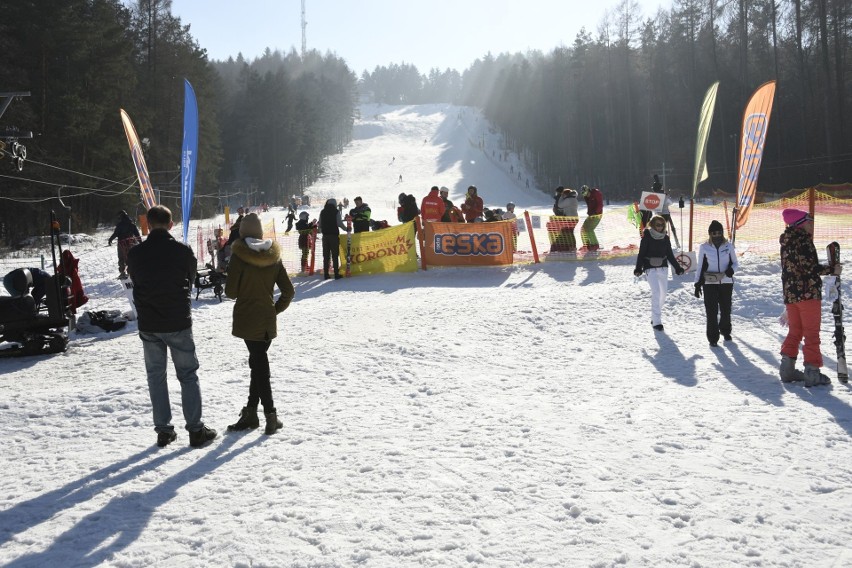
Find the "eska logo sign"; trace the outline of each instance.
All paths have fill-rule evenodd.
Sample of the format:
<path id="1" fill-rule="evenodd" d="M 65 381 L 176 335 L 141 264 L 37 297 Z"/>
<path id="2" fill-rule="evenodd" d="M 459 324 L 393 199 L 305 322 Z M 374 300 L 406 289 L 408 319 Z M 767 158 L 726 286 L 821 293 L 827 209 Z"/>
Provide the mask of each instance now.
<path id="1" fill-rule="evenodd" d="M 448 256 L 496 256 L 502 254 L 506 248 L 502 233 L 494 233 L 476 234 L 463 233 L 459 234 L 435 234 L 435 253 Z"/>

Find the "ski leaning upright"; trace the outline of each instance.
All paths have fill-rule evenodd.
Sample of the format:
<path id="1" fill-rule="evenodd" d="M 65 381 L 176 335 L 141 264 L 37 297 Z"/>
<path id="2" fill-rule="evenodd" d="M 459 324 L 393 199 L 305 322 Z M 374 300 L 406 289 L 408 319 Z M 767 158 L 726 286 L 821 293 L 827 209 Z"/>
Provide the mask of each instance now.
<path id="1" fill-rule="evenodd" d="M 848 372 L 845 354 L 845 334 L 843 324 L 843 307 L 841 301 L 841 283 L 840 276 L 834 276 L 834 293 L 832 294 L 834 298 L 831 310 L 834 317 L 835 328 L 834 335 L 837 358 L 837 373 L 839 382 L 844 383 L 848 383 Z M 833 269 L 840 261 L 840 246 L 838 242 L 832 242 L 827 248 L 829 266 Z"/>

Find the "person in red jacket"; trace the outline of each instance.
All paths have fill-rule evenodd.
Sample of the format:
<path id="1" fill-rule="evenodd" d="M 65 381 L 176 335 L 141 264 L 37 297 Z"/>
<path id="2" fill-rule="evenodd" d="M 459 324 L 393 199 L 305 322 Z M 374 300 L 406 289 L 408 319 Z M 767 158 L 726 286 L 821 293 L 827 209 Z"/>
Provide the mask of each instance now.
<path id="1" fill-rule="evenodd" d="M 482 198 L 478 196 L 478 192 L 476 186 L 471 185 L 468 189 L 465 201 L 462 206 L 461 209 L 464 214 L 466 222 L 471 223 L 482 217 L 484 207 Z"/>
<path id="2" fill-rule="evenodd" d="M 445 211 L 445 205 L 443 200 L 440 196 L 438 186 L 433 186 L 427 196 L 423 198 L 420 208 L 420 212 L 421 218 L 425 221 L 440 221 Z"/>
<path id="3" fill-rule="evenodd" d="M 70 303 L 72 309 L 72 313 L 76 313 L 77 308 L 87 303 L 89 298 L 85 293 L 83 288 L 78 269 L 79 259 L 75 258 L 69 249 L 65 249 L 61 255 L 61 263 L 57 270 L 57 273 L 68 277 L 71 281 L 71 285 L 70 289 L 71 293 Z"/>
<path id="4" fill-rule="evenodd" d="M 583 197 L 587 205 L 587 216 L 581 228 L 581 238 L 584 246 L 590 251 L 595 251 L 601 249 L 595 233 L 595 229 L 600 222 L 603 212 L 603 196 L 599 189 L 583 185 L 581 191 Z"/>

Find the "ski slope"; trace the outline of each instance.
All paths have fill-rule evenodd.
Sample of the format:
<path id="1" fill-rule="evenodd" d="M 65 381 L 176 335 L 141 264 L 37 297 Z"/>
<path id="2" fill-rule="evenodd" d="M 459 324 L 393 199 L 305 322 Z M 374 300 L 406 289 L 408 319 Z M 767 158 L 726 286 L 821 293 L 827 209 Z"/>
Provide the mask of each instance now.
<path id="1" fill-rule="evenodd" d="M 278 320 L 279 334 L 270 351 L 273 393 L 284 429 L 268 438 L 259 431 L 227 435 L 248 393 L 247 348 L 230 334 L 232 303 L 202 292 L 193 313 L 205 421 L 222 435 L 205 449 L 190 449 L 180 410 L 178 382 L 169 374 L 178 441 L 163 450 L 155 446 L 141 347 L 134 322 L 120 332 L 75 335 L 66 354 L 0 361 L 0 435 L 5 444 L 0 483 L 0 566 L 382 567 L 841 566 L 852 566 L 852 393 L 846 384 L 808 389 L 778 381 L 781 296 L 779 263 L 746 254 L 736 277 L 732 341 L 710 349 L 704 336 L 703 304 L 692 296 L 691 281 L 673 278 L 664 314 L 665 334 L 651 330 L 648 285 L 633 280 L 631 259 L 482 268 L 452 268 L 346 279 L 295 278 L 296 300 Z M 456 203 L 470 183 L 478 186 L 487 206 L 550 210 L 549 192 L 519 184 L 508 163 L 487 157 L 499 140 L 472 110 L 446 106 L 378 107 L 363 107 L 353 143 L 328 162 L 328 176 L 307 191 L 316 199 L 362 196 L 379 218 L 395 222 L 396 197 L 402 190 L 422 198 L 431 185 L 447 185 Z M 101 245 L 79 255 L 92 310 L 123 305 L 114 280 L 114 250 Z M 835 355 L 826 305 L 822 337 L 827 374 L 834 379 Z"/>

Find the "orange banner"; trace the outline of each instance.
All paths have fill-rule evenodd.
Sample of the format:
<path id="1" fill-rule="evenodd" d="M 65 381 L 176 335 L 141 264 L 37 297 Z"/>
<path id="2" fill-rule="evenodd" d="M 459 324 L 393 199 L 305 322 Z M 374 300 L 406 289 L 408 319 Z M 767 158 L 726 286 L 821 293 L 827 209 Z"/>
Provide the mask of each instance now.
<path id="1" fill-rule="evenodd" d="M 157 204 L 139 139 L 129 115 L 122 109 L 120 109 L 120 114 L 128 142 L 131 152 L 131 156 L 136 170 L 140 188 L 142 200 L 146 208 L 149 209 Z"/>
<path id="2" fill-rule="evenodd" d="M 425 244 L 424 255 L 427 265 L 438 266 L 481 265 L 505 265 L 513 263 L 513 220 L 481 223 L 455 223 L 425 222 Z"/>
<path id="3" fill-rule="evenodd" d="M 744 112 L 740 149 L 739 177 L 737 193 L 737 212 L 735 229 L 739 229 L 747 222 L 754 199 L 757 187 L 757 181 L 762 158 L 775 91 L 775 81 L 769 81 L 758 88 L 752 96 Z"/>

